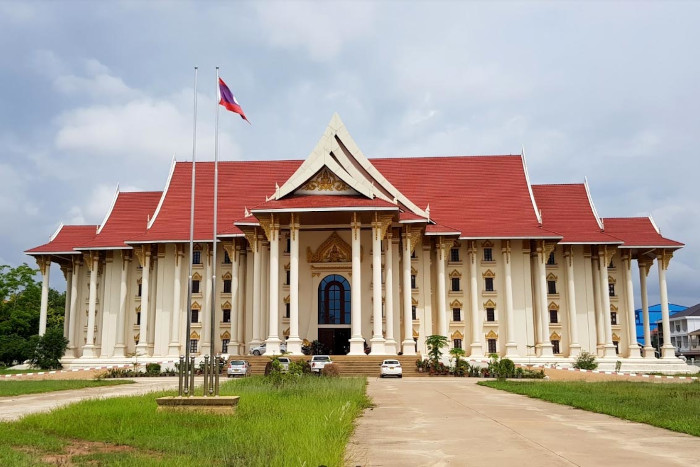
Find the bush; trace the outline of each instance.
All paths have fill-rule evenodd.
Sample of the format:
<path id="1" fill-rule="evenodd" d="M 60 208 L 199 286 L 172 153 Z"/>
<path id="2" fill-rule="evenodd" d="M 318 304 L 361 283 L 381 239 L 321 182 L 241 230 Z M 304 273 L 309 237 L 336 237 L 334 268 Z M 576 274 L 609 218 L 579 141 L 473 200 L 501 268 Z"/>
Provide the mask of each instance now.
<path id="1" fill-rule="evenodd" d="M 577 369 L 588 370 L 595 370 L 598 366 L 595 356 L 588 352 L 584 351 L 579 354 L 574 363 L 573 367 Z"/>
<path id="2" fill-rule="evenodd" d="M 329 363 L 331 364 L 326 364 L 322 370 L 321 374 L 324 376 L 333 377 L 338 377 L 340 374 L 339 370 L 338 365 L 334 363 Z"/>
<path id="3" fill-rule="evenodd" d="M 55 327 L 47 329 L 46 333 L 38 339 L 31 361 L 32 366 L 49 370 L 62 368 L 60 360 L 64 355 L 69 341 L 64 337 L 62 328 Z"/>
<path id="4" fill-rule="evenodd" d="M 146 364 L 146 374 L 150 376 L 156 376 L 160 375 L 161 371 L 161 367 L 160 364 L 156 363 L 150 363 Z"/>

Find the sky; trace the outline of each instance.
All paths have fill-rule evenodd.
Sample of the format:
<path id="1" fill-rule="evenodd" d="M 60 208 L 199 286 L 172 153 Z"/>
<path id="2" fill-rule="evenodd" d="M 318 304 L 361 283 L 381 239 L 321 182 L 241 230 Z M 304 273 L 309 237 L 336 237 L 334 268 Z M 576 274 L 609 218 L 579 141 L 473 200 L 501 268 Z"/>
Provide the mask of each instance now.
<path id="1" fill-rule="evenodd" d="M 700 62 L 698 58 L 700 2 L 392 2 L 294 2 L 168 2 L 0 1 L 0 213 L 0 264 L 35 263 L 23 251 L 46 242 L 59 224 L 100 224 L 117 190 L 163 190 L 172 158 L 189 160 L 192 152 L 194 66 L 198 66 L 197 160 L 213 160 L 216 65 L 253 124 L 249 125 L 230 113 L 220 115 L 220 160 L 304 159 L 311 151 L 336 111 L 367 157 L 511 154 L 525 153 L 532 183 L 580 183 L 587 177 L 598 213 L 603 217 L 652 215 L 664 236 L 687 244 L 672 259 L 667 276 L 670 302 L 689 306 L 700 302 L 700 206 L 697 193 L 700 138 Z M 659 303 L 656 266 L 649 275 L 649 302 Z M 63 276 L 53 268 L 51 287 L 65 289 Z M 636 302 L 640 307 L 637 264 L 633 268 Z"/>

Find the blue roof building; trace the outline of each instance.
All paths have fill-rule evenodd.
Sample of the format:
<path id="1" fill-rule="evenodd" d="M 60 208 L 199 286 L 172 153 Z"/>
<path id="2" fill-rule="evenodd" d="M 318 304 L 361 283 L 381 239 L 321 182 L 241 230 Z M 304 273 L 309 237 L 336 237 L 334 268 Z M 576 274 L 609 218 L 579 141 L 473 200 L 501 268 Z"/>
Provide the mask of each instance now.
<path id="1" fill-rule="evenodd" d="M 657 304 L 649 307 L 649 313 L 650 331 L 652 332 L 657 329 L 657 321 L 662 320 L 661 305 Z M 638 344 L 644 345 L 643 315 L 641 309 L 636 309 L 635 312 L 636 333 Z M 678 312 L 686 310 L 689 307 L 669 303 L 669 315 L 671 316 Z"/>

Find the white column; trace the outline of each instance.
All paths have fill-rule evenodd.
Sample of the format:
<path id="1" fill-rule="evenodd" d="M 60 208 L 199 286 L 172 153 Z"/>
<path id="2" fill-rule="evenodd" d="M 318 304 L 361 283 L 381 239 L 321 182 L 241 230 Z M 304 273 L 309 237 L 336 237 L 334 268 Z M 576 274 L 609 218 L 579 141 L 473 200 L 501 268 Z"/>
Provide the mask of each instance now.
<path id="1" fill-rule="evenodd" d="M 239 251 L 238 278 L 238 290 L 239 290 L 237 302 L 237 325 L 236 330 L 237 340 L 239 345 L 238 350 L 238 355 L 245 355 L 246 353 L 244 329 L 244 322 L 246 297 L 247 256 L 245 247 Z"/>
<path id="2" fill-rule="evenodd" d="M 98 260 L 100 256 L 95 252 L 91 252 L 85 255 L 85 262 L 90 271 L 88 310 L 88 316 L 86 342 L 84 347 L 82 356 L 89 358 L 95 357 L 94 334 L 96 307 Z"/>
<path id="3" fill-rule="evenodd" d="M 175 244 L 175 263 L 173 281 L 173 302 L 171 314 L 171 319 L 170 340 L 168 348 L 168 354 L 172 357 L 178 357 L 181 351 L 180 342 L 180 318 L 182 313 L 181 304 L 181 272 L 182 262 L 184 258 L 184 250 L 182 244 Z"/>
<path id="4" fill-rule="evenodd" d="M 77 315 L 77 309 L 78 291 L 80 266 L 81 262 L 80 258 L 73 259 L 73 264 L 71 286 L 69 317 L 70 327 L 68 337 L 69 341 L 68 346 L 68 351 L 72 356 L 77 357 L 79 356 L 77 352 L 80 346 L 79 333 L 81 330 L 80 321 Z"/>
<path id="5" fill-rule="evenodd" d="M 361 223 L 358 219 L 355 212 L 351 225 L 352 266 L 351 291 L 351 330 L 352 336 L 350 340 L 350 348 L 349 355 L 364 355 L 364 340 L 362 336 L 362 315 L 361 300 L 362 296 L 361 289 Z"/>
<path id="6" fill-rule="evenodd" d="M 209 244 L 203 244 L 202 249 L 204 273 L 203 283 L 204 287 L 203 298 L 203 303 L 200 310 L 201 330 L 199 352 L 201 356 L 214 354 L 214 336 L 211 336 L 211 322 L 212 292 L 213 268 L 215 267 L 212 263 L 212 255 L 213 251 Z"/>
<path id="7" fill-rule="evenodd" d="M 469 241 L 468 252 L 470 275 L 470 307 L 472 334 L 472 341 L 470 345 L 470 357 L 475 358 L 479 358 L 484 356 L 483 351 L 483 347 L 480 338 L 482 330 L 482 324 L 479 319 L 480 317 L 478 299 L 478 282 L 477 273 L 478 251 L 475 241 Z"/>
<path id="8" fill-rule="evenodd" d="M 139 341 L 136 347 L 136 355 L 148 356 L 148 337 L 149 291 L 149 283 L 151 259 L 151 252 L 150 245 L 141 246 L 141 250 L 138 254 L 138 258 L 141 263 L 142 269 L 141 309 L 140 320 Z"/>
<path id="9" fill-rule="evenodd" d="M 600 293 L 602 305 L 602 313 L 605 332 L 605 342 L 603 352 L 603 358 L 616 358 L 617 354 L 612 339 L 612 330 L 610 310 L 609 282 L 608 279 L 608 267 L 614 251 L 604 246 L 599 246 L 599 260 L 600 282 Z"/>
<path id="10" fill-rule="evenodd" d="M 266 355 L 273 355 L 280 354 L 279 323 L 279 223 L 272 215 L 269 233 L 270 250 L 269 263 L 269 328 L 268 337 L 266 341 Z"/>
<path id="11" fill-rule="evenodd" d="M 545 241 L 538 241 L 537 250 L 537 261 L 536 261 L 538 280 L 538 284 L 537 297 L 543 333 L 540 346 L 541 351 L 540 354 L 541 357 L 553 357 L 553 346 L 549 338 L 549 318 L 547 297 L 546 263 L 549 255 L 549 251 Z"/>
<path id="12" fill-rule="evenodd" d="M 122 265 L 120 279 L 120 284 L 119 307 L 116 323 L 117 328 L 116 333 L 116 339 L 113 357 L 125 357 L 125 339 L 126 315 L 128 284 L 127 282 L 129 266 L 131 259 L 130 254 L 126 251 L 121 251 Z"/>
<path id="13" fill-rule="evenodd" d="M 261 301 L 262 297 L 261 288 L 261 243 L 256 231 L 251 246 L 253 253 L 253 308 L 252 319 L 253 337 L 250 343 L 252 347 L 258 345 L 262 342 L 261 323 L 261 316 L 262 312 Z"/>
<path id="14" fill-rule="evenodd" d="M 438 238 L 436 255 L 437 267 L 437 326 L 438 334 L 443 336 L 448 337 L 448 330 L 446 316 L 446 278 L 445 251 L 448 245 L 441 237 Z"/>
<path id="15" fill-rule="evenodd" d="M 302 355 L 302 341 L 299 335 L 299 243 L 300 227 L 298 215 L 291 214 L 290 223 L 290 283 L 289 287 L 290 293 L 290 334 L 287 340 L 287 351 L 293 355 Z"/>
<path id="16" fill-rule="evenodd" d="M 404 338 L 402 345 L 403 355 L 415 355 L 415 343 L 413 339 L 412 307 L 411 292 L 411 236 L 407 226 L 405 231 L 402 236 L 403 240 L 403 286 L 402 290 L 404 315 Z"/>
<path id="17" fill-rule="evenodd" d="M 393 235 L 390 227 L 386 235 L 386 243 L 387 245 L 385 255 L 385 320 L 386 332 L 385 351 L 387 355 L 396 355 L 397 351 L 396 346 L 396 342 L 394 338 L 394 312 L 393 308 L 394 304 L 393 297 Z"/>
<path id="18" fill-rule="evenodd" d="M 659 281 L 659 286 L 661 306 L 662 316 L 662 327 L 664 343 L 661 349 L 661 358 L 668 359 L 675 359 L 675 348 L 671 343 L 670 320 L 666 279 L 666 272 L 673 252 L 666 250 L 660 250 L 657 253 L 657 262 Z"/>
<path id="19" fill-rule="evenodd" d="M 603 356 L 604 352 L 605 331 L 604 324 L 604 317 L 601 293 L 607 293 L 607 288 L 603 291 L 600 290 L 600 282 L 599 275 L 600 263 L 597 253 L 592 253 L 591 261 L 592 265 L 592 280 L 595 310 L 596 340 L 596 348 L 598 356 Z"/>
<path id="20" fill-rule="evenodd" d="M 576 304 L 574 266 L 574 255 L 573 246 L 565 247 L 564 258 L 566 263 L 567 289 L 566 288 L 569 329 L 570 336 L 569 357 L 576 357 L 580 354 L 581 346 L 579 342 L 578 327 Z"/>
<path id="21" fill-rule="evenodd" d="M 631 252 L 627 252 L 622 258 L 622 266 L 625 283 L 626 300 L 627 308 L 628 340 L 628 358 L 641 358 L 640 349 L 636 337 L 635 311 L 634 304 L 633 283 L 632 281 L 631 266 L 632 261 Z"/>
<path id="22" fill-rule="evenodd" d="M 70 332 L 70 306 L 72 287 L 72 281 L 73 277 L 72 272 L 72 265 L 65 266 L 61 266 L 61 271 L 63 272 L 66 283 L 66 288 L 64 310 L 64 338 L 68 339 Z"/>
<path id="23" fill-rule="evenodd" d="M 234 241 L 227 249 L 231 263 L 231 314 L 230 316 L 231 330 L 230 334 L 231 336 L 228 349 L 230 355 L 239 355 L 239 345 L 237 329 L 238 317 L 240 310 L 238 303 L 238 297 L 242 292 L 239 286 L 239 263 L 240 259 L 239 250 Z"/>
<path id="24" fill-rule="evenodd" d="M 40 337 L 44 335 L 46 331 L 47 319 L 49 285 L 50 267 L 51 261 L 50 256 L 38 256 L 36 260 L 42 275 L 42 285 L 40 311 L 39 332 Z"/>
<path id="25" fill-rule="evenodd" d="M 381 275 L 382 225 L 377 218 L 375 213 L 375 220 L 372 224 L 372 254 L 373 258 L 372 267 L 373 276 L 372 280 L 373 286 L 373 335 L 371 339 L 371 355 L 385 355 L 385 340 L 383 336 L 382 315 L 382 279 Z"/>
<path id="26" fill-rule="evenodd" d="M 518 357 L 517 345 L 514 327 L 513 304 L 512 279 L 511 262 L 511 251 L 510 240 L 505 240 L 502 245 L 502 251 L 504 263 L 505 287 L 505 293 L 506 303 L 505 307 L 506 323 L 506 357 Z"/>
<path id="27" fill-rule="evenodd" d="M 651 344 L 651 340 L 649 316 L 647 286 L 647 278 L 650 268 L 654 260 L 644 257 L 638 259 L 639 274 L 643 320 L 644 344 L 643 352 L 644 354 L 644 358 L 655 358 L 655 351 Z"/>

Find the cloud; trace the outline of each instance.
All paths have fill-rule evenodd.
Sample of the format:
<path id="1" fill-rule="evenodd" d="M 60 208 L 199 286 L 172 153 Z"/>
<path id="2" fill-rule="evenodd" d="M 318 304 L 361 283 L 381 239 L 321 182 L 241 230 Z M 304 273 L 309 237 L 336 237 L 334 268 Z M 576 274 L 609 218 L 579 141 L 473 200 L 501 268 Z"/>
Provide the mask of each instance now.
<path id="1" fill-rule="evenodd" d="M 314 61 L 327 61 L 337 57 L 343 48 L 352 42 L 365 38 L 372 29 L 374 18 L 374 7 L 368 2 L 341 3 L 337 2 L 326 3 L 320 2 L 277 2 L 273 5 L 262 3 L 256 5 L 263 36 L 275 47 L 294 50 L 300 48 L 306 51 Z"/>

